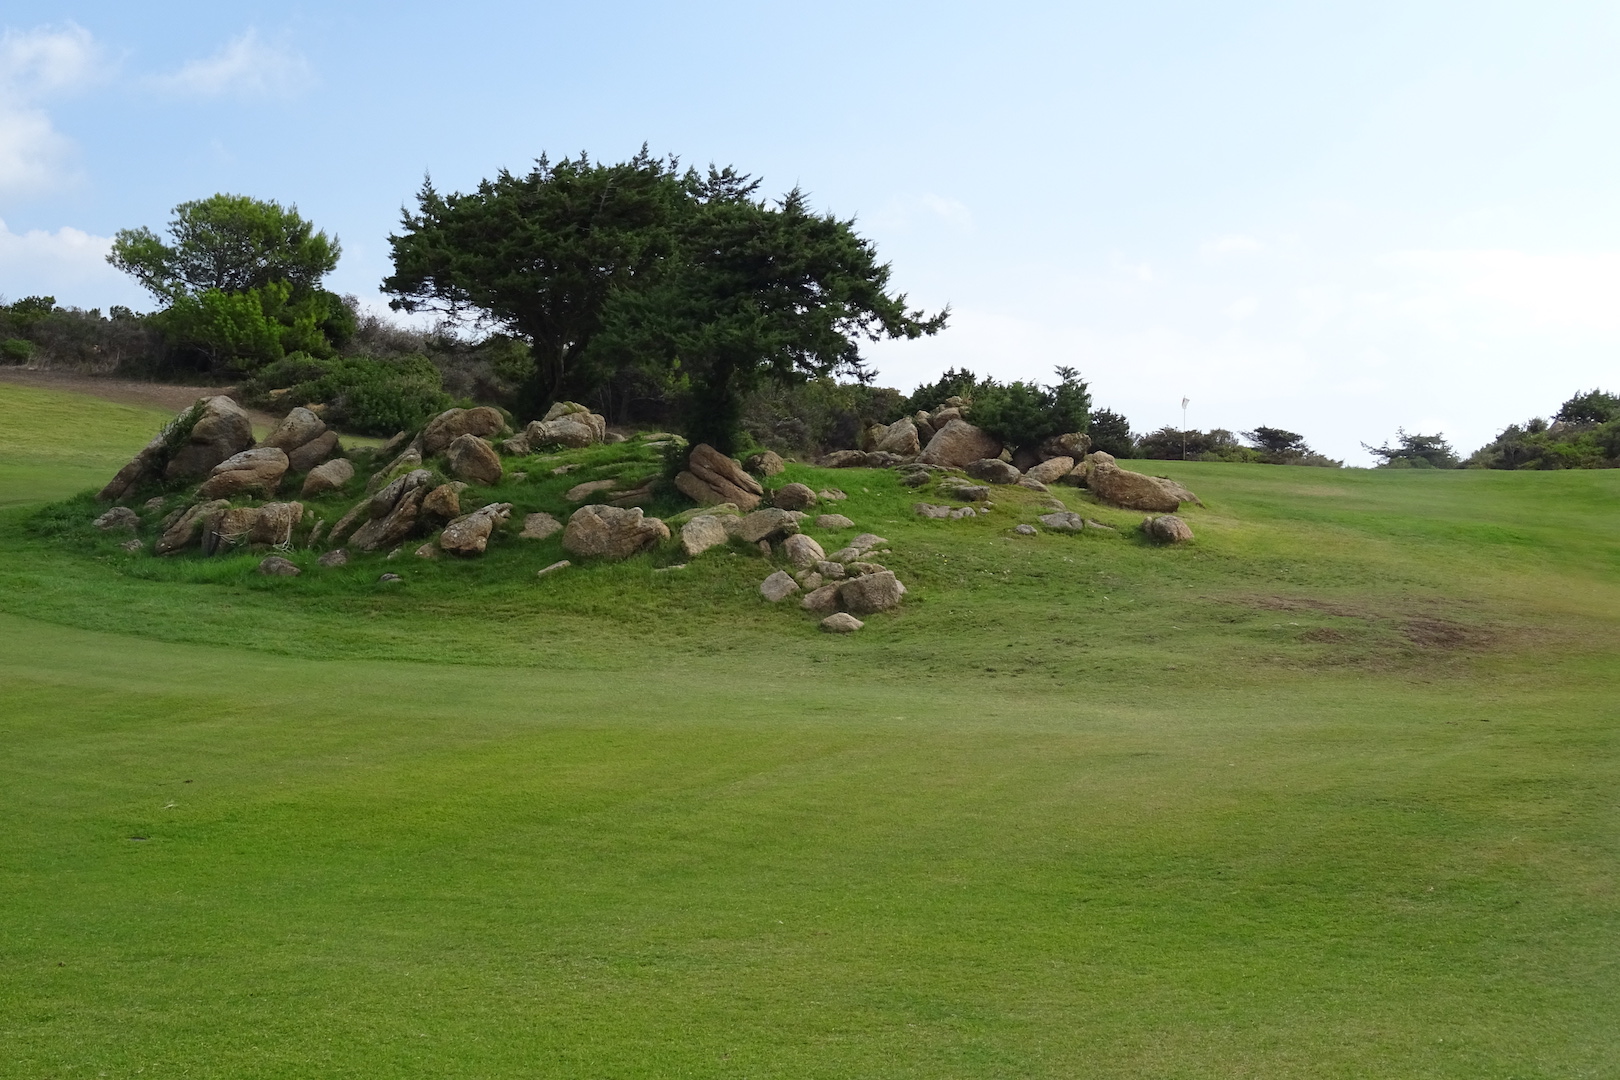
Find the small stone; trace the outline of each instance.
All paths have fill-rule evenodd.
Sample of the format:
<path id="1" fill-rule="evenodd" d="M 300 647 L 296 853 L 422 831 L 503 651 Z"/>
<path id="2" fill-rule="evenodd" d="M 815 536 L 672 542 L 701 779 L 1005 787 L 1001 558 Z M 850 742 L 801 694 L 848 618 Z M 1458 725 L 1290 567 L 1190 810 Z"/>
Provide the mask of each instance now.
<path id="1" fill-rule="evenodd" d="M 1020 535 L 1032 536 L 1038 534 L 1035 527 L 1026 523 L 1022 523 L 1014 527 L 1013 532 Z"/>
<path id="2" fill-rule="evenodd" d="M 96 528 L 102 531 L 127 530 L 134 531 L 138 528 L 140 523 L 138 515 L 131 509 L 121 506 L 115 506 L 96 518 L 93 523 Z"/>
<path id="3" fill-rule="evenodd" d="M 339 548 L 322 554 L 317 560 L 317 564 L 322 567 L 335 567 L 347 564 L 349 560 L 349 555 L 346 549 Z"/>
<path id="4" fill-rule="evenodd" d="M 814 571 L 804 571 L 795 578 L 802 588 L 808 591 L 813 591 L 821 587 L 824 583 L 822 575 Z"/>
<path id="5" fill-rule="evenodd" d="M 377 579 L 379 583 L 394 583 L 403 581 L 402 576 L 396 573 L 384 573 Z"/>
<path id="6" fill-rule="evenodd" d="M 863 621 L 846 612 L 838 612 L 828 616 L 821 621 L 820 626 L 823 631 L 831 633 L 852 633 L 864 627 Z"/>
<path id="7" fill-rule="evenodd" d="M 814 570 L 828 580 L 841 580 L 847 576 L 847 571 L 844 564 L 829 560 L 816 563 Z"/>
<path id="8" fill-rule="evenodd" d="M 560 560 L 543 568 L 537 572 L 537 576 L 544 576 L 551 573 L 571 566 L 570 560 Z"/>
<path id="9" fill-rule="evenodd" d="M 800 589 L 798 584 L 786 571 L 777 571 L 765 579 L 758 588 L 763 597 L 773 603 L 778 602 Z"/>
<path id="10" fill-rule="evenodd" d="M 772 546 L 768 540 L 759 540 L 757 544 L 758 549 L 763 557 L 767 559 L 771 559 L 773 551 Z"/>
<path id="11" fill-rule="evenodd" d="M 1040 515 L 1038 519 L 1040 523 L 1048 528 L 1056 531 L 1079 532 L 1083 530 L 1085 523 L 1083 518 L 1080 514 L 1069 511 L 1056 511 L 1051 513 Z"/>
<path id="12" fill-rule="evenodd" d="M 854 528 L 854 521 L 841 514 L 823 514 L 816 517 L 815 524 L 817 528 L 827 530 Z"/>
<path id="13" fill-rule="evenodd" d="M 440 549 L 434 542 L 430 541 L 420 546 L 415 552 L 416 557 L 428 559 L 437 558 L 439 554 Z"/>
<path id="14" fill-rule="evenodd" d="M 897 606 L 907 590 L 891 571 L 884 571 L 858 576 L 847 580 L 838 586 L 841 605 L 852 613 L 859 615 L 886 610 Z"/>
<path id="15" fill-rule="evenodd" d="M 132 553 L 140 551 L 144 546 L 144 542 L 136 538 L 132 538 L 121 543 L 119 546 L 122 550 Z"/>
<path id="16" fill-rule="evenodd" d="M 785 464 L 782 458 L 772 451 L 763 451 L 748 458 L 744 464 L 747 471 L 758 476 L 772 476 L 780 474 L 785 469 Z"/>
<path id="17" fill-rule="evenodd" d="M 683 550 L 690 559 L 709 549 L 727 543 L 728 535 L 724 520 L 719 516 L 706 514 L 693 517 L 681 526 L 680 539 Z"/>
<path id="18" fill-rule="evenodd" d="M 156 496 L 144 502 L 143 507 L 147 512 L 154 512 L 161 509 L 166 501 L 164 496 Z"/>
<path id="19" fill-rule="evenodd" d="M 581 467 L 578 463 L 574 464 L 568 464 L 559 466 L 551 470 L 551 475 L 556 476 L 562 476 L 577 470 Z"/>
<path id="20" fill-rule="evenodd" d="M 945 519 L 952 516 L 952 508 L 919 502 L 913 505 L 913 510 L 919 516 L 930 519 Z"/>
<path id="21" fill-rule="evenodd" d="M 1047 486 L 1039 481 L 1026 476 L 1021 478 L 1016 481 L 1016 485 L 1031 490 L 1044 493 L 1049 490 Z"/>
<path id="22" fill-rule="evenodd" d="M 823 489 L 818 492 L 818 498 L 824 501 L 842 501 L 847 499 L 847 494 L 840 489 L 832 488 Z"/>
<path id="23" fill-rule="evenodd" d="M 256 571 L 261 575 L 274 576 L 298 576 L 301 572 L 300 568 L 290 561 L 280 556 L 269 556 L 260 562 Z"/>

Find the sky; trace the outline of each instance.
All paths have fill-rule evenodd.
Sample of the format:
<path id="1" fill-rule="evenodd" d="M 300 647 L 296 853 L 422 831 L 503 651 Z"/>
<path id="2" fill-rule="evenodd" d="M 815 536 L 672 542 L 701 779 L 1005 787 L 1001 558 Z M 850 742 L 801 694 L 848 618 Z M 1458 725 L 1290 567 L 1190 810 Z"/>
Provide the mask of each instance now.
<path id="1" fill-rule="evenodd" d="M 879 383 L 909 390 L 954 365 L 999 378 L 1050 381 L 1055 365 L 1080 368 L 1097 404 L 1125 414 L 1138 432 L 1183 423 L 1242 431 L 1262 424 L 1302 432 L 1314 448 L 1358 466 L 1399 430 L 1445 434 L 1462 453 L 1589 387 L 1620 391 L 1620 11 L 1616 3 L 1383 3 L 883 3 L 760 4 L 534 3 L 115 4 L 8 0 L 0 23 L 0 296 L 54 295 L 62 305 L 152 307 L 147 296 L 103 260 L 116 229 L 166 224 L 176 203 L 224 191 L 287 202 L 342 242 L 344 256 L 328 285 L 382 307 L 390 231 L 427 174 L 441 191 L 466 190 L 503 167 L 521 171 L 542 153 L 622 160 L 644 145 L 692 164 L 734 164 L 776 193 L 801 186 L 817 207 L 857 220 L 914 304 L 953 313 L 939 337 L 870 347 Z"/>

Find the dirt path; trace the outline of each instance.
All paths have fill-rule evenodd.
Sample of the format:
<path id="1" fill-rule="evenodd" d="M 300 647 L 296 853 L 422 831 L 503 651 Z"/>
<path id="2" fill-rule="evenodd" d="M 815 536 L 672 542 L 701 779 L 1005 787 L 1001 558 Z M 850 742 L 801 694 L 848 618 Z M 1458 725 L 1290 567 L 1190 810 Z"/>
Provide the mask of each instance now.
<path id="1" fill-rule="evenodd" d="M 176 413 L 192 405 L 198 398 L 228 393 L 234 388 L 226 387 L 165 384 L 24 367 L 0 367 L 0 381 L 36 388 L 83 394 L 122 404 Z M 280 418 L 261 410 L 247 409 L 255 428 L 273 428 Z"/>

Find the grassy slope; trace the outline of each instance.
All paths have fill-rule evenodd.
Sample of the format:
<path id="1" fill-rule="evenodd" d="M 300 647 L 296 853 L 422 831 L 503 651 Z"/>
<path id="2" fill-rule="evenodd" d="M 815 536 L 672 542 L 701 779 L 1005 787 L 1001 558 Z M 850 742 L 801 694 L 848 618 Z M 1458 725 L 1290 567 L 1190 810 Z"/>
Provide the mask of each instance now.
<path id="1" fill-rule="evenodd" d="M 471 565 L 362 560 L 341 572 L 260 580 L 250 557 L 156 562 L 96 541 L 64 548 L 26 530 L 19 508 L 0 513 L 0 809 L 11 837 L 0 856 L 0 1074 L 221 1075 L 1602 1076 L 1616 1055 L 1616 756 L 1620 477 L 1615 474 L 1374 473 L 1173 464 L 1210 505 L 1191 512 L 1197 545 L 1159 551 L 1123 535 L 1010 539 L 1006 528 L 1034 512 L 1010 493 L 989 521 L 919 522 L 887 473 L 796 473 L 850 490 L 849 516 L 896 542 L 891 564 L 913 588 L 906 610 L 841 639 L 750 593 L 766 567 L 748 555 L 715 555 L 658 575 L 652 557 L 535 580 L 556 546 L 504 543 Z M 137 423 L 90 481 L 40 465 L 18 501 L 96 482 L 150 434 Z M 6 437 L 49 444 L 63 431 L 38 432 L 3 402 Z M 503 496 L 553 506 L 562 480 L 504 489 Z M 104 406 L 75 402 L 86 429 L 112 431 Z M 373 585 L 384 565 L 409 576 L 399 592 Z"/>

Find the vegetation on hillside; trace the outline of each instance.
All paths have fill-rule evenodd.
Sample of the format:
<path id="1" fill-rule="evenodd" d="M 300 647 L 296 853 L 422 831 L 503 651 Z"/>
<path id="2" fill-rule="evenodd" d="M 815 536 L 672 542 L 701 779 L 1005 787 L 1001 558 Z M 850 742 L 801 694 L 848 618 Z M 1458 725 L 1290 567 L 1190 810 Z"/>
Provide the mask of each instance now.
<path id="1" fill-rule="evenodd" d="M 1521 425 L 1510 425 L 1491 442 L 1469 457 L 1466 466 L 1499 469 L 1526 469 L 1530 470 L 1608 468 L 1620 467 L 1620 396 L 1601 390 L 1595 389 L 1572 397 L 1563 404 L 1550 422 L 1542 418 L 1534 418 Z"/>

